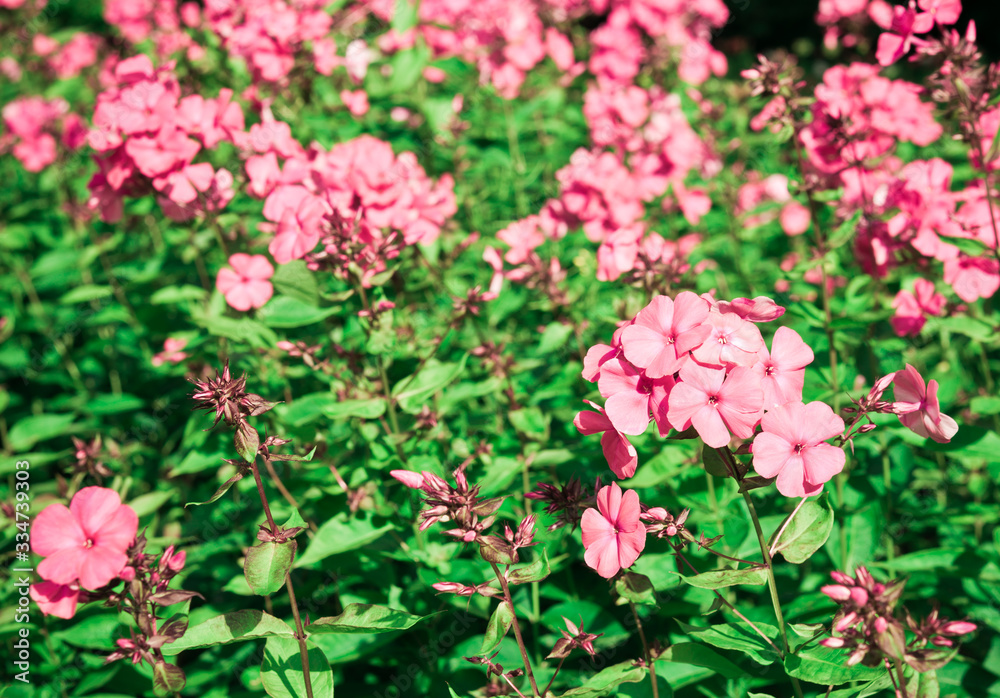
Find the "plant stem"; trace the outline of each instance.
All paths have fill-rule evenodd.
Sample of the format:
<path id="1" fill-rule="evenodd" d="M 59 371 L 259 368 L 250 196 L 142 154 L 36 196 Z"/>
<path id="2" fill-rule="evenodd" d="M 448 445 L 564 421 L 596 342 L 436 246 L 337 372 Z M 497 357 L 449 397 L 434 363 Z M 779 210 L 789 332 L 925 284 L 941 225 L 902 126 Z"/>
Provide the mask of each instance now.
<path id="1" fill-rule="evenodd" d="M 629 605 L 638 630 L 643 647 L 645 659 L 649 671 L 652 684 L 652 692 L 653 698 L 659 698 L 658 693 L 658 687 L 654 661 L 651 656 L 649 648 L 641 621 L 637 612 L 634 602 L 629 601 Z"/>
<path id="2" fill-rule="evenodd" d="M 776 581 L 773 571 L 773 564 L 752 498 L 740 482 L 739 490 L 746 503 L 758 540 L 765 566 L 770 594 L 783 645 L 785 655 L 789 654 L 790 650 L 787 635 L 787 631 L 777 591 Z M 801 685 L 796 677 L 790 677 L 797 698 L 803 698 L 803 693 Z"/>
<path id="3" fill-rule="evenodd" d="M 905 676 L 901 663 L 897 659 L 894 663 L 896 674 L 898 678 L 898 682 L 897 695 L 901 698 L 909 698 Z"/>
<path id="4" fill-rule="evenodd" d="M 286 589 L 289 597 L 296 626 L 296 637 L 299 645 L 300 655 L 303 670 L 304 680 L 307 698 L 313 698 L 313 693 L 309 668 L 308 649 L 306 642 L 306 638 L 297 604 L 290 572 L 286 576 Z"/>
<path id="5" fill-rule="evenodd" d="M 277 534 L 277 527 L 273 518 L 264 488 L 262 480 L 256 462 L 255 458 L 251 466 L 258 492 L 268 524 L 272 533 Z"/>
<path id="6" fill-rule="evenodd" d="M 553 683 L 555 679 L 562 667 L 565 661 L 565 656 L 560 661 L 554 673 L 542 693 L 543 696 L 547 694 Z"/>
<path id="7" fill-rule="evenodd" d="M 529 679 L 534 696 L 540 696 L 520 628 L 506 577 L 501 572 L 496 563 L 489 562 L 501 586 L 504 596 L 505 602 L 509 605 L 512 616 L 512 624 L 517 642 L 522 658 L 525 667 L 525 671 Z"/>
<path id="8" fill-rule="evenodd" d="M 306 644 L 306 638 L 302 624 L 291 578 L 290 572 L 286 574 L 286 587 L 296 625 L 296 636 L 299 646 L 307 698 L 313 698 L 311 679 L 309 670 L 308 651 Z M 264 512 L 272 533 L 276 534 L 278 530 L 272 515 L 263 484 L 255 459 L 250 465 L 253 472 L 258 492 Z"/>

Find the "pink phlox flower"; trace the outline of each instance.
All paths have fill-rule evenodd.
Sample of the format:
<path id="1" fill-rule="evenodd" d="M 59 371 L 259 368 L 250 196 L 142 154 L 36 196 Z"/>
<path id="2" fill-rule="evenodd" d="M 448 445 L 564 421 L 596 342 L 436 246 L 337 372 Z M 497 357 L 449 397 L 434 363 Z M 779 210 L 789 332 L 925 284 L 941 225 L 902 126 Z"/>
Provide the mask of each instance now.
<path id="1" fill-rule="evenodd" d="M 718 301 L 715 305 L 720 313 L 735 313 L 744 319 L 754 323 L 770 322 L 784 315 L 786 309 L 765 296 L 758 296 L 752 299 L 744 298 L 737 298 L 730 301 Z"/>
<path id="2" fill-rule="evenodd" d="M 599 379 L 600 369 L 602 365 L 618 355 L 621 347 L 599 344 L 590 348 L 587 352 L 584 359 L 582 375 L 584 379 L 590 382 L 595 382 Z"/>
<path id="3" fill-rule="evenodd" d="M 680 369 L 681 382 L 673 386 L 668 399 L 668 419 L 675 429 L 682 430 L 693 426 L 706 444 L 711 447 L 720 448 L 728 444 L 731 438 L 730 432 L 740 438 L 750 438 L 762 412 L 764 397 L 760 379 L 752 370 L 742 367 L 736 367 L 727 374 L 725 370 L 712 368 L 689 362 Z"/>
<path id="4" fill-rule="evenodd" d="M 29 595 L 39 607 L 43 614 L 65 619 L 74 617 L 78 601 L 80 590 L 78 584 L 59 584 L 48 580 L 30 585 Z"/>
<path id="5" fill-rule="evenodd" d="M 573 422 L 581 434 L 587 435 L 602 433 L 601 443 L 603 452 L 612 471 L 620 478 L 630 478 L 635 474 L 637 463 L 637 453 L 634 447 L 623 434 L 615 429 L 603 408 L 589 401 L 585 401 L 597 412 L 583 411 L 577 414 Z"/>
<path id="6" fill-rule="evenodd" d="M 972 303 L 981 298 L 991 298 L 1000 288 L 1000 264 L 991 257 L 971 257 L 963 255 L 944 262 L 944 281 L 951 285 L 956 294 L 965 302 Z"/>
<path id="7" fill-rule="evenodd" d="M 644 372 L 622 358 L 613 358 L 602 365 L 598 378 L 598 389 L 606 399 L 605 410 L 611 422 L 618 431 L 630 435 L 638 435 L 643 433 L 649 424 L 651 410 L 657 419 L 657 424 L 663 434 L 669 431 L 666 412 L 667 398 L 675 380 L 669 376 L 658 379 L 649 378 Z"/>
<path id="8" fill-rule="evenodd" d="M 581 522 L 582 540 L 585 550 L 585 562 L 605 578 L 611 578 L 623 568 L 628 568 L 636 561 L 645 546 L 646 534 L 645 526 L 640 523 L 640 505 L 637 493 L 633 489 L 623 493 L 617 483 L 612 483 L 597 492 L 597 509 L 587 509 L 583 514 Z"/>
<path id="9" fill-rule="evenodd" d="M 876 57 L 880 65 L 887 66 L 895 62 L 909 51 L 911 45 L 922 45 L 924 41 L 916 38 L 916 34 L 928 33 L 934 26 L 934 14 L 929 12 L 917 12 L 914 0 L 910 0 L 908 7 L 893 6 L 891 19 L 887 17 L 883 11 L 874 13 L 873 18 L 877 24 L 888 31 L 879 36 Z"/>
<path id="10" fill-rule="evenodd" d="M 38 566 L 38 573 L 44 580 L 62 585 L 80 584 L 83 588 L 96 590 L 113 581 L 128 561 L 126 552 L 134 541 L 138 528 L 138 516 L 132 508 L 123 504 L 117 492 L 108 488 L 86 487 L 75 494 L 68 508 L 61 504 L 50 505 L 36 517 L 31 530 L 31 542 L 34 552 L 45 558 Z"/>
<path id="11" fill-rule="evenodd" d="M 701 364 L 715 366 L 752 366 L 756 363 L 758 353 L 764 344 L 760 331 L 755 324 L 744 319 L 734 312 L 722 312 L 714 310 L 708 314 L 707 322 L 711 328 L 710 333 L 698 347 L 693 350 L 693 357 Z"/>
<path id="12" fill-rule="evenodd" d="M 366 114 L 369 110 L 369 105 L 368 94 L 363 90 L 349 91 L 351 90 L 342 90 L 340 94 L 340 98 L 352 115 L 356 117 L 360 117 Z"/>
<path id="13" fill-rule="evenodd" d="M 766 347 L 761 349 L 758 362 L 752 368 L 760 378 L 764 396 L 764 408 L 769 409 L 787 403 L 801 400 L 805 369 L 814 359 L 814 353 L 797 332 L 787 327 L 779 327 L 773 338 L 770 353 Z"/>
<path id="14" fill-rule="evenodd" d="M 228 259 L 232 269 L 224 268 L 220 270 L 217 278 L 216 287 L 225 297 L 228 304 L 235 309 L 244 312 L 254 308 L 261 308 L 273 295 L 273 287 L 269 279 L 274 275 L 274 268 L 264 255 L 250 255 L 243 253 L 235 253 Z"/>
<path id="15" fill-rule="evenodd" d="M 890 320 L 897 335 L 901 336 L 914 335 L 918 334 L 926 322 L 926 315 L 939 315 L 946 301 L 943 295 L 936 293 L 933 282 L 923 279 L 918 279 L 914 286 L 914 293 L 902 289 L 894 300 L 892 305 L 895 310 L 895 316 Z"/>
<path id="16" fill-rule="evenodd" d="M 705 300 L 690 291 L 682 292 L 673 300 L 666 296 L 657 296 L 636 316 L 635 323 L 625 328 L 621 334 L 624 355 L 632 364 L 645 370 L 645 375 L 650 378 L 659 378 L 674 374 L 688 357 L 689 352 L 701 345 L 710 335 L 712 327 L 706 323 L 709 313 L 709 307 Z"/>
<path id="17" fill-rule="evenodd" d="M 539 226 L 539 220 L 537 216 L 530 216 L 522 220 L 516 221 L 497 233 L 497 238 L 511 247 L 504 255 L 504 259 L 510 264 L 517 265 L 526 261 L 534 250 L 545 242 L 545 236 Z"/>
<path id="18" fill-rule="evenodd" d="M 168 338 L 164 343 L 164 347 L 163 351 L 156 354 L 152 359 L 153 366 L 159 366 L 167 362 L 176 364 L 187 358 L 188 354 L 182 351 L 188 343 L 186 339 L 180 338 Z"/>
<path id="19" fill-rule="evenodd" d="M 926 383 L 924 379 L 915 368 L 908 364 L 905 369 L 895 373 L 893 385 L 896 402 L 892 405 L 902 424 L 915 433 L 926 438 L 930 438 L 939 443 L 948 443 L 958 431 L 958 426 L 954 419 L 940 412 L 938 397 L 938 382 L 933 379 Z"/>
<path id="20" fill-rule="evenodd" d="M 811 496 L 821 491 L 824 483 L 842 470 L 846 461 L 846 455 L 842 449 L 824 442 L 842 434 L 846 425 L 827 404 L 820 402 L 790 402 L 768 411 L 761 420 L 762 432 L 753 440 L 752 449 L 754 470 L 764 478 L 777 478 L 776 485 L 779 492 L 787 497 L 800 497 Z"/>
<path id="21" fill-rule="evenodd" d="M 936 23 L 941 26 L 945 26 L 955 24 L 959 19 L 962 9 L 961 0 L 918 0 L 919 7 L 927 13 L 931 15 Z"/>

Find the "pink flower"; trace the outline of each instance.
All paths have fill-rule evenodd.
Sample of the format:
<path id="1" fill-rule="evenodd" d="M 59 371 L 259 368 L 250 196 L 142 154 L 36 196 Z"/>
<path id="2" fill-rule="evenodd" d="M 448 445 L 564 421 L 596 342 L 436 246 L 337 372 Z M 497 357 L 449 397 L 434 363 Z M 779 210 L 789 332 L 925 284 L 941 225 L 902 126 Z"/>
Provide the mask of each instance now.
<path id="1" fill-rule="evenodd" d="M 68 508 L 61 504 L 50 505 L 39 514 L 34 523 L 31 533 L 32 550 L 45 558 L 38 566 L 38 573 L 44 579 L 56 584 L 67 585 L 77 583 L 88 589 L 99 589 L 115 579 L 128 560 L 126 552 L 134 541 L 138 527 L 138 516 L 132 508 L 122 504 L 118 493 L 108 488 L 86 487 L 77 492 Z"/>
<path id="2" fill-rule="evenodd" d="M 942 26 L 955 24 L 959 19 L 962 9 L 961 0 L 918 0 L 919 7 L 931 15 L 936 23 Z"/>
<path id="3" fill-rule="evenodd" d="M 926 438 L 930 438 L 939 443 L 948 443 L 958 431 L 958 426 L 954 419 L 940 412 L 940 407 L 937 395 L 938 389 L 938 381 L 932 379 L 925 385 L 924 379 L 915 368 L 908 364 L 905 369 L 896 372 L 893 383 L 896 401 L 893 407 L 903 425 L 915 433 Z"/>
<path id="4" fill-rule="evenodd" d="M 826 440 L 842 434 L 845 424 L 826 403 L 812 402 L 807 405 L 800 402 L 791 402 L 767 412 L 761 421 L 762 432 L 753 440 L 753 466 L 758 474 L 767 478 L 777 477 L 776 485 L 779 492 L 787 497 L 803 497 L 817 494 L 826 482 L 843 469 L 847 457 L 841 448 L 825 443 Z"/>
<path id="5" fill-rule="evenodd" d="M 187 346 L 187 340 L 180 338 L 168 338 L 164 343 L 164 350 L 153 357 L 151 362 L 155 366 L 159 366 L 166 362 L 170 362 L 175 364 L 180 362 L 187 358 L 188 354 L 181 351 Z"/>
<path id="6" fill-rule="evenodd" d="M 765 296 L 758 296 L 752 299 L 744 298 L 736 298 L 731 301 L 719 301 L 715 303 L 716 309 L 722 313 L 735 313 L 744 319 L 754 323 L 770 322 L 784 315 L 786 309 Z"/>
<path id="7" fill-rule="evenodd" d="M 228 259 L 232 269 L 224 268 L 219 271 L 216 286 L 219 291 L 225 295 L 227 303 L 236 310 L 243 311 L 262 307 L 273 295 L 273 286 L 268 280 L 274 275 L 274 268 L 263 255 L 250 255 L 243 253 L 235 253 Z"/>
<path id="8" fill-rule="evenodd" d="M 928 32 L 934 27 L 934 15 L 927 12 L 917 13 L 912 0 L 907 7 L 893 6 L 891 18 L 878 11 L 873 18 L 878 24 L 889 31 L 879 36 L 876 57 L 880 65 L 885 66 L 891 65 L 908 52 L 912 44 L 923 44 L 922 40 L 916 39 L 914 35 Z"/>
<path id="9" fill-rule="evenodd" d="M 340 94 L 341 99 L 352 115 L 356 117 L 360 117 L 366 114 L 369 110 L 368 94 L 363 90 L 350 91 L 344 89 Z"/>
<path id="10" fill-rule="evenodd" d="M 29 592 L 31 598 L 36 602 L 43 614 L 51 615 L 68 620 L 74 616 L 79 596 L 79 587 L 75 585 L 64 585 L 49 581 L 45 581 L 31 585 Z"/>
<path id="11" fill-rule="evenodd" d="M 962 256 L 947 260 L 944 264 L 944 282 L 951 284 L 956 294 L 965 302 L 971 303 L 980 298 L 991 298 L 1000 288 L 1000 266 L 995 259 L 984 257 L 970 257 Z"/>
<path id="12" fill-rule="evenodd" d="M 581 411 L 574 419 L 574 424 L 581 434 L 588 435 L 603 432 L 601 443 L 604 454 L 611 469 L 620 478 L 628 478 L 634 476 L 637 465 L 637 453 L 634 447 L 622 433 L 616 430 L 602 408 L 589 401 L 585 401 L 598 412 Z"/>
<path id="13" fill-rule="evenodd" d="M 758 353 L 764 345 L 763 339 L 755 324 L 747 321 L 734 312 L 722 312 L 712 311 L 706 320 L 711 327 L 710 333 L 701 345 L 692 352 L 694 357 L 699 363 L 715 366 L 737 365 L 750 367 L 756 362 Z"/>
<path id="14" fill-rule="evenodd" d="M 705 300 L 690 291 L 679 293 L 674 301 L 666 296 L 657 296 L 638 314 L 634 324 L 624 329 L 622 333 L 622 345 L 626 358 L 636 366 L 644 369 L 649 378 L 659 378 L 674 374 L 690 351 L 705 341 L 712 329 L 706 322 L 709 314 L 709 307 Z"/>
<path id="15" fill-rule="evenodd" d="M 617 431 L 630 435 L 638 435 L 644 433 L 649 423 L 651 410 L 656 417 L 661 434 L 665 435 L 669 430 L 665 409 L 667 397 L 674 384 L 673 378 L 669 376 L 659 379 L 651 379 L 628 362 L 616 357 L 608 361 L 601 366 L 598 378 L 598 388 L 605 399 L 605 412 Z"/>
<path id="16" fill-rule="evenodd" d="M 750 437 L 761 414 L 764 399 L 760 380 L 752 370 L 742 367 L 734 368 L 727 377 L 725 370 L 710 368 L 690 362 L 682 367 L 680 372 L 681 382 L 673 386 L 668 399 L 668 420 L 676 429 L 683 430 L 693 425 L 705 444 L 714 448 L 720 448 L 728 444 L 731 438 L 730 431 L 741 439 Z"/>
<path id="17" fill-rule="evenodd" d="M 926 321 L 925 314 L 938 315 L 941 311 L 946 301 L 943 295 L 937 294 L 933 283 L 924 279 L 918 279 L 915 283 L 914 288 L 915 294 L 904 290 L 899 292 L 893 302 L 893 307 L 896 311 L 895 316 L 890 320 L 897 335 L 902 336 L 919 334 Z"/>
<path id="18" fill-rule="evenodd" d="M 603 577 L 611 578 L 623 568 L 627 568 L 633 564 L 645 547 L 646 529 L 639 521 L 640 508 L 638 494 L 631 489 L 623 494 L 616 482 L 599 490 L 597 497 L 597 510 L 590 508 L 584 512 L 581 520 L 582 540 L 585 550 L 585 562 Z"/>
<path id="19" fill-rule="evenodd" d="M 785 205 L 782 209 L 780 215 L 780 221 L 782 228 L 787 235 L 794 236 L 804 233 L 809 227 L 811 219 L 811 215 L 809 209 L 801 204 L 793 201 Z"/>
<path id="20" fill-rule="evenodd" d="M 801 401 L 805 367 L 813 361 L 814 353 L 795 331 L 787 327 L 779 327 L 774 336 L 770 353 L 766 348 L 761 349 L 758 362 L 753 366 L 753 370 L 761 379 L 761 384 L 764 394 L 764 409 L 770 409 L 788 402 Z"/>

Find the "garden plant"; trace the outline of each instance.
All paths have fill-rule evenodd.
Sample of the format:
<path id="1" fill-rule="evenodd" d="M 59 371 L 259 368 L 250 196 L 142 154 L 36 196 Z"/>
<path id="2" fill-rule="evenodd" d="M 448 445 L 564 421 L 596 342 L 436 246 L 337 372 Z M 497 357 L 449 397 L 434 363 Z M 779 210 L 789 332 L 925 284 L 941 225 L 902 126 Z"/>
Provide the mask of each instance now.
<path id="1" fill-rule="evenodd" d="M 954 0 L 820 0 L 808 7 L 809 25 L 779 46 L 758 46 L 740 18 L 763 0 L 108 0 L 0 0 L 0 642 L 0 697 L 72 698 L 79 696 L 566 698 L 820 698 L 1000 696 L 1000 176 L 1000 69 L 985 42 L 1000 21 Z"/>

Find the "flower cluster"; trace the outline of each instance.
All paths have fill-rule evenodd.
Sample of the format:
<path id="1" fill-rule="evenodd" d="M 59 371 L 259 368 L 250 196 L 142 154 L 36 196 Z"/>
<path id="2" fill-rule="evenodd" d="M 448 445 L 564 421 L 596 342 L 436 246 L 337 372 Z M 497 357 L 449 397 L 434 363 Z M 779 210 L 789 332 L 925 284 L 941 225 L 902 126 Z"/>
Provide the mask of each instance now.
<path id="1" fill-rule="evenodd" d="M 3 124 L 7 132 L 0 136 L 0 151 L 11 149 L 14 155 L 29 172 L 39 172 L 56 161 L 60 143 L 67 151 L 74 151 L 83 146 L 86 140 L 86 127 L 79 116 L 69 111 L 69 105 L 62 99 L 47 100 L 40 97 L 27 97 L 11 101 L 4 106 L 2 112 Z"/>
<path id="2" fill-rule="evenodd" d="M 117 63 L 114 70 L 115 85 L 98 95 L 93 120 L 95 128 L 89 133 L 89 144 L 96 152 L 95 159 L 99 168 L 89 183 L 91 192 L 90 207 L 99 210 L 102 220 L 113 222 L 121 218 L 124 197 L 156 192 L 165 214 L 177 220 L 187 220 L 200 211 L 219 211 L 234 197 L 232 173 L 224 169 L 215 170 L 209 162 L 194 163 L 194 159 L 203 148 L 211 150 L 221 142 L 245 142 L 243 110 L 231 100 L 233 91 L 224 89 L 216 99 L 206 99 L 197 94 L 181 98 L 180 88 L 168 65 L 156 71 L 147 55 L 139 55 Z"/>
<path id="3" fill-rule="evenodd" d="M 895 661 L 904 661 L 920 673 L 945 665 L 950 658 L 947 653 L 937 648 L 953 646 L 953 638 L 973 632 L 977 625 L 966 621 L 950 621 L 938 617 L 936 610 L 921 622 L 916 622 L 909 613 L 905 613 L 905 626 L 898 616 L 897 606 L 906 584 L 905 578 L 886 583 L 876 581 L 865 567 L 859 567 L 853 577 L 838 571 L 830 573 L 836 584 L 824 586 L 821 591 L 840 605 L 833 623 L 834 635 L 821 641 L 825 647 L 851 650 L 847 662 L 848 666 L 862 663 L 867 666 L 878 666 L 886 658 Z M 905 636 L 907 626 L 913 635 L 910 639 Z"/>
<path id="4" fill-rule="evenodd" d="M 191 380 L 196 389 L 191 397 L 198 403 L 194 410 L 209 410 L 215 412 L 214 426 L 224 419 L 227 425 L 239 427 L 242 431 L 248 417 L 257 416 L 271 410 L 276 403 L 267 401 L 259 395 L 246 392 L 246 375 L 236 378 L 232 378 L 227 361 L 221 375 L 216 371 L 215 379 Z"/>
<path id="5" fill-rule="evenodd" d="M 443 223 L 457 210 L 451 175 L 445 175 L 435 182 L 428 177 L 411 152 L 395 156 L 390 145 L 367 135 L 335 146 L 327 152 L 315 144 L 307 153 L 292 139 L 287 125 L 276 121 L 265 111 L 261 134 L 270 138 L 257 138 L 251 128 L 251 141 L 256 151 L 246 162 L 250 193 L 264 199 L 265 230 L 275 233 L 268 250 L 279 264 L 305 257 L 311 266 L 341 272 L 354 265 L 367 284 L 397 254 L 400 246 L 431 242 L 438 237 Z"/>

